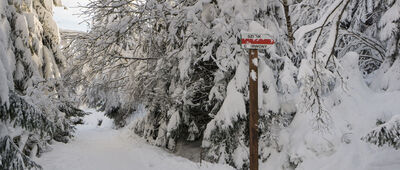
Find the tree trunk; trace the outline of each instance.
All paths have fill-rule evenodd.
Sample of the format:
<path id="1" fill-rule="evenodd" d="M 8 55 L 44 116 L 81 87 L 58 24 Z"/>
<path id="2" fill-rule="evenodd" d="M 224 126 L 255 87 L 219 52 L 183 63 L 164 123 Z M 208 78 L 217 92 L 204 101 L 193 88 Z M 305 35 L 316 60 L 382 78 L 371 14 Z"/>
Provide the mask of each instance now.
<path id="1" fill-rule="evenodd" d="M 288 2 L 287 0 L 283 0 L 284 13 L 286 21 L 287 31 L 288 39 L 291 44 L 293 44 L 294 39 L 293 36 L 293 31 L 291 21 L 291 19 L 289 15 L 289 9 Z"/>

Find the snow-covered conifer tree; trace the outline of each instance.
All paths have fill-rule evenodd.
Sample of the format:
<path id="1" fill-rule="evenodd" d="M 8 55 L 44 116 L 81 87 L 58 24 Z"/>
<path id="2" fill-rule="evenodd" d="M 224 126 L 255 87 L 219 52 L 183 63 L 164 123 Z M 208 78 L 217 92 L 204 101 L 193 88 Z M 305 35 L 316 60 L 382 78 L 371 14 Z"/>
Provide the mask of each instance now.
<path id="1" fill-rule="evenodd" d="M 31 160 L 32 157 L 39 156 L 50 149 L 48 145 L 52 140 L 63 142 L 67 142 L 72 135 L 74 128 L 74 122 L 70 118 L 83 116 L 84 112 L 76 108 L 70 103 L 63 90 L 63 85 L 60 79 L 64 68 L 64 57 L 61 52 L 59 44 L 60 42 L 58 28 L 52 17 L 53 0 L 13 0 L 13 1 L 0 1 L 0 115 L 0 169 L 38 169 L 42 168 Z M 59 6 L 59 1 L 55 1 Z"/>

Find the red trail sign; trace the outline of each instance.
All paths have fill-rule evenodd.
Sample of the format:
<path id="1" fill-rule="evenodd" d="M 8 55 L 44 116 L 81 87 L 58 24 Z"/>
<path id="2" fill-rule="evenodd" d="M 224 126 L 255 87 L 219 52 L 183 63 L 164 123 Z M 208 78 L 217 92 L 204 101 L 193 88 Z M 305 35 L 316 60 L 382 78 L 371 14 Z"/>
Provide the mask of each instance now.
<path id="1" fill-rule="evenodd" d="M 269 45 L 271 45 L 275 43 L 274 40 L 270 39 L 269 40 L 269 36 L 265 34 L 247 33 L 242 33 L 241 43 L 242 47 L 242 48 L 249 49 L 267 49 Z"/>

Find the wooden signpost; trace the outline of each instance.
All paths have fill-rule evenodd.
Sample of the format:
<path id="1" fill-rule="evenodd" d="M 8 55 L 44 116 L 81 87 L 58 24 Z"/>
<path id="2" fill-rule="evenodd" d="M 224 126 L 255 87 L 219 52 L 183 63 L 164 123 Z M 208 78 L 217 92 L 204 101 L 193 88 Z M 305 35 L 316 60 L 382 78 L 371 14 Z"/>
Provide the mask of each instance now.
<path id="1" fill-rule="evenodd" d="M 258 170 L 259 165 L 258 164 L 258 122 L 259 118 L 258 109 L 258 49 L 267 49 L 270 45 L 274 44 L 274 40 L 268 38 L 269 36 L 264 34 L 250 33 L 242 33 L 241 44 L 242 48 L 249 49 L 249 109 L 249 124 L 250 138 L 249 136 L 250 141 L 249 145 L 250 151 L 250 170 Z"/>

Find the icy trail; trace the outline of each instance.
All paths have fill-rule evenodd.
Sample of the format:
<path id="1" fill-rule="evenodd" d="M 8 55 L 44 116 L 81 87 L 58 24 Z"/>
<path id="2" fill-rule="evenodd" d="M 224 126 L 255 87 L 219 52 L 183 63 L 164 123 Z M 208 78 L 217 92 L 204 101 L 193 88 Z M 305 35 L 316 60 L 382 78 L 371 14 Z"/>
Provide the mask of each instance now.
<path id="1" fill-rule="evenodd" d="M 43 166 L 44 170 L 171 170 L 232 170 L 233 168 L 227 166 L 208 163 L 203 162 L 201 166 L 197 163 L 192 162 L 186 158 L 178 157 L 159 148 L 147 144 L 139 138 L 134 136 L 130 136 L 125 130 L 113 130 L 111 120 L 103 116 L 103 114 L 90 109 L 85 110 L 94 114 L 85 117 L 85 125 L 78 125 L 75 138 L 70 143 L 66 144 L 57 142 L 52 145 L 53 149 L 51 152 L 43 154 L 41 158 L 36 159 L 37 163 Z M 103 123 L 99 128 L 97 125 L 98 119 L 102 119 Z"/>

